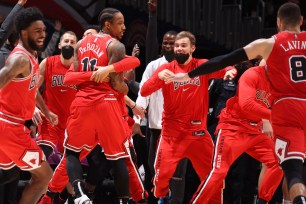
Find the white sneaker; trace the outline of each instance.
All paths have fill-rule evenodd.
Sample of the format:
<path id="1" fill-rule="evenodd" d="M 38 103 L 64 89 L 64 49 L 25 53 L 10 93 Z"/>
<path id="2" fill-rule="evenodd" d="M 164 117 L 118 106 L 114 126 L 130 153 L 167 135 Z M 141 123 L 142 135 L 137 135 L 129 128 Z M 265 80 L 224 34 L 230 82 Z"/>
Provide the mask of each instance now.
<path id="1" fill-rule="evenodd" d="M 92 204 L 92 201 L 84 194 L 80 197 L 75 199 L 74 202 L 76 204 Z"/>

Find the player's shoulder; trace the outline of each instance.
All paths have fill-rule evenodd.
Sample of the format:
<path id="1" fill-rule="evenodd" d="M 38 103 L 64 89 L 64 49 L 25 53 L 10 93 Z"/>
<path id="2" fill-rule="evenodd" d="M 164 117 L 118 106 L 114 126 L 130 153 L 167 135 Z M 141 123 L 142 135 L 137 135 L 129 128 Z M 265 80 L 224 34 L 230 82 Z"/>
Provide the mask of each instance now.
<path id="1" fill-rule="evenodd" d="M 169 63 L 164 56 L 162 56 L 154 60 L 152 60 L 152 61 L 148 63 L 147 67 L 156 66 L 160 66 L 164 64 Z"/>
<path id="2" fill-rule="evenodd" d="M 43 60 L 52 61 L 56 61 L 60 60 L 60 55 L 51 55 L 53 56 L 49 56 Z"/>
<path id="3" fill-rule="evenodd" d="M 265 76 L 265 66 L 256 66 L 252 67 L 246 70 L 243 74 L 241 78 L 242 80 L 245 79 L 249 80 L 253 80 L 261 78 Z"/>
<path id="4" fill-rule="evenodd" d="M 199 65 L 204 63 L 208 61 L 208 59 L 203 59 L 193 58 L 193 59 L 195 62 L 196 63 Z"/>

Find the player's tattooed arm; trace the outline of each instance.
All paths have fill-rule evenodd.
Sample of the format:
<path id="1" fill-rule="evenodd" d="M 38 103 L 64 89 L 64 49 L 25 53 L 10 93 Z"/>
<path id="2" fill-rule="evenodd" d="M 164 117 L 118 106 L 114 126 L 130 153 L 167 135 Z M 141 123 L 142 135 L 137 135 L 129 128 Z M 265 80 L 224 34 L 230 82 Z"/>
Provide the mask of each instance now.
<path id="1" fill-rule="evenodd" d="M 120 93 L 122 93 L 127 94 L 129 90 L 127 85 L 124 81 L 123 74 L 122 72 L 120 73 L 111 73 L 109 74 L 110 78 L 110 82 L 113 89 Z"/>
<path id="2" fill-rule="evenodd" d="M 125 57 L 126 52 L 125 50 L 125 46 L 119 41 L 115 40 L 111 42 L 107 50 L 109 58 L 109 64 L 112 64 L 121 60 Z"/>
<path id="3" fill-rule="evenodd" d="M 28 57 L 25 55 L 21 53 L 17 53 L 12 55 L 11 55 L 6 62 L 5 66 L 1 69 L 0 74 L 0 89 L 6 86 L 12 79 L 17 78 L 22 78 L 28 76 L 31 72 L 31 65 Z"/>
<path id="4" fill-rule="evenodd" d="M 113 63 L 118 61 L 124 58 L 125 54 L 125 48 L 123 44 L 118 41 L 114 39 L 109 45 L 107 48 L 107 54 L 109 61 L 109 65 L 107 66 L 95 66 L 96 71 L 93 74 L 91 78 L 91 80 L 96 82 L 99 83 L 103 82 L 103 81 L 110 73 L 115 72 L 115 69 Z"/>
<path id="5" fill-rule="evenodd" d="M 112 42 L 113 45 L 108 48 L 110 49 L 109 52 L 110 52 L 109 59 L 109 64 L 112 64 L 121 60 L 125 57 L 125 46 L 121 43 L 118 41 Z M 110 73 L 110 81 L 112 88 L 120 93 L 128 94 L 128 87 L 126 83 L 124 81 L 123 72 L 119 72 L 121 73 Z"/>

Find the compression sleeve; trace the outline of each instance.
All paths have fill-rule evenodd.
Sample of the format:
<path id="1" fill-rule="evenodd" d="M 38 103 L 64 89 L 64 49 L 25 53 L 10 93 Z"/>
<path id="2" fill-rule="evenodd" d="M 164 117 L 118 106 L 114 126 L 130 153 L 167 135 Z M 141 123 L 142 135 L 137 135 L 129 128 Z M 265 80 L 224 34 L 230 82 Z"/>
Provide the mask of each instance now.
<path id="1" fill-rule="evenodd" d="M 131 56 L 125 56 L 125 58 L 121 60 L 120 61 L 113 64 L 114 68 L 116 73 L 127 71 L 135 68 L 139 66 L 140 65 L 140 61 L 137 57 Z"/>
<path id="2" fill-rule="evenodd" d="M 242 48 L 240 48 L 228 54 L 215 57 L 204 63 L 200 65 L 196 68 L 188 73 L 188 76 L 191 78 L 202 75 L 212 73 L 224 68 L 225 67 L 233 65 L 243 61 L 249 60 L 244 49 Z"/>

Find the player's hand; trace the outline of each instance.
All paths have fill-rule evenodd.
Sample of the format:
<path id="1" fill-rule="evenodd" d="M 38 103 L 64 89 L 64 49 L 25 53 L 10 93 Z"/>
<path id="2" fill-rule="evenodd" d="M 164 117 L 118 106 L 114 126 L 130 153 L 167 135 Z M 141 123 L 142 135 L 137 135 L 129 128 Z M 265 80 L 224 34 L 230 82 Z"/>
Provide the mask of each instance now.
<path id="1" fill-rule="evenodd" d="M 140 49 L 137 44 L 135 44 L 132 51 L 132 56 L 138 57 L 140 53 Z"/>
<path id="2" fill-rule="evenodd" d="M 27 0 L 19 0 L 18 3 L 19 5 L 24 6 L 26 4 Z"/>
<path id="3" fill-rule="evenodd" d="M 271 124 L 269 120 L 263 119 L 262 122 L 263 120 L 263 125 L 262 132 L 268 136 L 272 139 L 273 137 L 273 129 Z"/>
<path id="4" fill-rule="evenodd" d="M 188 73 L 178 73 L 176 74 L 175 74 L 169 77 L 164 81 L 167 83 L 169 83 L 174 81 L 179 82 L 185 82 L 190 80 L 190 76 L 189 78 Z"/>
<path id="5" fill-rule="evenodd" d="M 103 79 L 103 82 L 108 82 L 106 83 L 110 82 L 110 76 L 108 75 L 107 77 Z"/>
<path id="6" fill-rule="evenodd" d="M 62 27 L 62 25 L 61 21 L 57 20 L 56 20 L 54 25 L 54 29 L 56 32 L 60 32 Z"/>
<path id="7" fill-rule="evenodd" d="M 160 71 L 158 74 L 159 79 L 166 81 L 168 79 L 172 77 L 173 77 L 174 73 L 171 71 L 167 69 L 163 69 L 165 70 Z"/>
<path id="8" fill-rule="evenodd" d="M 48 110 L 47 110 L 45 114 L 46 119 L 49 121 L 52 126 L 58 125 L 58 116 L 54 113 Z"/>
<path id="9" fill-rule="evenodd" d="M 132 137 L 136 135 L 140 135 L 141 137 L 145 137 L 145 135 L 143 135 L 140 127 L 140 124 L 136 123 L 135 122 L 132 132 Z"/>
<path id="10" fill-rule="evenodd" d="M 35 107 L 34 114 L 32 119 L 35 125 L 41 125 L 42 123 L 42 117 L 44 117 L 44 115 L 40 110 L 39 108 Z"/>
<path id="11" fill-rule="evenodd" d="M 95 66 L 96 71 L 93 72 L 93 74 L 90 79 L 98 83 L 104 82 L 102 81 L 109 75 L 110 71 L 110 67 L 108 66 Z"/>
<path id="12" fill-rule="evenodd" d="M 25 122 L 25 126 L 30 130 L 30 134 L 31 138 L 36 138 L 38 130 L 38 126 L 35 124 L 33 120 L 28 120 Z"/>
<path id="13" fill-rule="evenodd" d="M 235 78 L 235 77 L 237 73 L 237 71 L 234 67 L 234 69 L 228 70 L 225 74 L 223 79 L 226 80 L 233 80 L 231 79 Z"/>
<path id="14" fill-rule="evenodd" d="M 131 69 L 133 70 L 129 70 L 125 72 L 124 73 L 124 80 L 127 84 L 128 83 L 131 81 L 135 81 L 135 69 Z"/>
<path id="15" fill-rule="evenodd" d="M 136 118 L 144 119 L 146 110 L 142 107 L 136 104 L 136 105 L 132 110 L 135 117 L 136 115 Z"/>
<path id="16" fill-rule="evenodd" d="M 157 0 L 149 0 L 148 3 L 148 8 L 149 12 L 156 12 L 157 8 Z"/>

